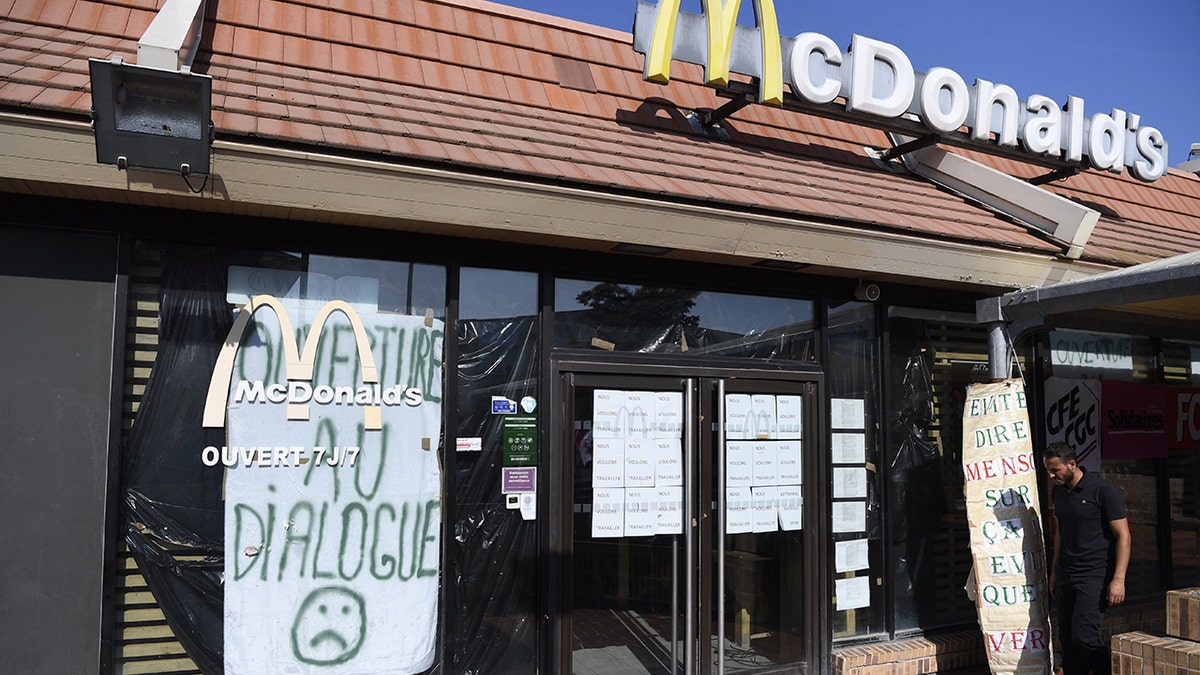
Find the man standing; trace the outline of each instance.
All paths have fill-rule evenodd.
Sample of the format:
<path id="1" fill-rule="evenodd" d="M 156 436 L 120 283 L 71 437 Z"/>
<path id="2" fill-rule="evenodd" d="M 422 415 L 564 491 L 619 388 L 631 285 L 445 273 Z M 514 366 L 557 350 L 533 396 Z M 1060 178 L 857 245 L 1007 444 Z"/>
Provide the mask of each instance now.
<path id="1" fill-rule="evenodd" d="M 1074 449 L 1065 442 L 1053 442 L 1044 451 L 1044 465 L 1054 483 L 1052 500 L 1056 525 L 1054 532 L 1054 552 L 1049 581 L 1051 594 L 1058 600 L 1059 633 L 1064 655 L 1063 675 L 1108 675 L 1112 672 L 1108 647 L 1100 636 L 1104 614 L 1108 607 L 1121 604 L 1125 598 L 1125 578 L 1130 556 L 1131 540 L 1124 503 L 1113 485 L 1099 476 L 1093 476 L 1077 463 Z"/>

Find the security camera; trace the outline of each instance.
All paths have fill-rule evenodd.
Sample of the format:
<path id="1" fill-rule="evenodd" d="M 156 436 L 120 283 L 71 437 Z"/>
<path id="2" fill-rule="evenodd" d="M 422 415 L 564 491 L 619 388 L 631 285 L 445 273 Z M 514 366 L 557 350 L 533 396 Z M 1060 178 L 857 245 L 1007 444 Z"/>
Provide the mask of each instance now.
<path id="1" fill-rule="evenodd" d="M 873 283 L 862 284 L 861 281 L 855 291 L 855 297 L 860 301 L 869 302 L 873 302 L 879 299 L 880 295 L 880 290 L 879 286 Z"/>

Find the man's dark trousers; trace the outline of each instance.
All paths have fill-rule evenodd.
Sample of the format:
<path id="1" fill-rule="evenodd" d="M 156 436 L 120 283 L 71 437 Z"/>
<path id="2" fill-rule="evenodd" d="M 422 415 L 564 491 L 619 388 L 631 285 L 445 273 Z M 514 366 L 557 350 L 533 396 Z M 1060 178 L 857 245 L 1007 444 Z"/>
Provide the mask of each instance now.
<path id="1" fill-rule="evenodd" d="M 1082 575 L 1073 578 L 1061 575 L 1056 581 L 1056 596 L 1058 607 L 1060 638 L 1064 656 L 1063 675 L 1111 675 L 1111 659 L 1108 648 L 1101 637 L 1101 629 L 1107 605 L 1107 580 L 1102 575 Z"/>

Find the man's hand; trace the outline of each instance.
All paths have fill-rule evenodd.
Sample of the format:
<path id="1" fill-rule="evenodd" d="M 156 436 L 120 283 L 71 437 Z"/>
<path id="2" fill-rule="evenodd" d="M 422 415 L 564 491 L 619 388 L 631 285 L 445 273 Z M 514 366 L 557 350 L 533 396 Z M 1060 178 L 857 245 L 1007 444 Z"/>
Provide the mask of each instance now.
<path id="1" fill-rule="evenodd" d="M 1114 606 L 1121 605 L 1125 599 L 1125 583 L 1123 579 L 1113 579 L 1108 586 L 1108 606 Z"/>

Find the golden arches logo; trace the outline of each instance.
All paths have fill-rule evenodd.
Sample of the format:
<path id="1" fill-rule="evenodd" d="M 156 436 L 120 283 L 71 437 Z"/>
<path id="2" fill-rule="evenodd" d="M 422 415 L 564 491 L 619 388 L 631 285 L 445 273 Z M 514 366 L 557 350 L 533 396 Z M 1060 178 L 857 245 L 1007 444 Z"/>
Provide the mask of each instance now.
<path id="1" fill-rule="evenodd" d="M 707 83 L 728 86 L 733 50 L 733 43 L 741 0 L 702 0 L 707 30 L 707 58 L 705 62 L 705 75 Z M 783 100 L 783 75 L 782 52 L 778 22 L 773 0 L 754 0 L 761 49 L 760 102 L 781 106 Z M 644 76 L 648 80 L 665 84 L 669 82 L 676 30 L 680 12 L 680 0 L 659 0 L 646 60 Z"/>
<path id="2" fill-rule="evenodd" d="M 287 378 L 289 382 L 308 382 L 312 381 L 317 349 L 324 326 L 333 312 L 341 312 L 351 324 L 359 357 L 361 378 L 364 383 L 378 383 L 379 377 L 365 327 L 357 312 L 345 301 L 332 301 L 323 306 L 316 317 L 305 340 L 303 352 L 299 351 L 290 317 L 282 303 L 273 295 L 257 295 L 242 307 L 219 354 L 210 383 L 203 418 L 203 428 L 224 428 L 227 416 L 229 391 L 232 383 L 235 358 L 245 334 L 255 314 L 262 308 L 269 308 L 275 313 L 281 330 Z M 380 430 L 382 426 L 382 408 L 377 405 L 364 406 L 364 427 L 368 430 Z M 287 407 L 287 419 L 301 421 L 309 419 L 308 405 L 289 403 Z"/>

